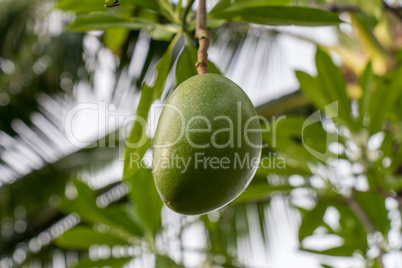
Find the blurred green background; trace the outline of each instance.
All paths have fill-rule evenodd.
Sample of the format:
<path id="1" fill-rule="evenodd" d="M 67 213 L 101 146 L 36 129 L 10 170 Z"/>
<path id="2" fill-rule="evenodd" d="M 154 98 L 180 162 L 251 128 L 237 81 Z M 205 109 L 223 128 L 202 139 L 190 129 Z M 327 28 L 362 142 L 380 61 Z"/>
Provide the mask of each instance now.
<path id="1" fill-rule="evenodd" d="M 210 72 L 220 72 L 240 85 L 248 94 L 268 126 L 277 130 L 263 135 L 267 147 L 262 153 L 270 163 L 262 163 L 248 189 L 229 206 L 206 215 L 189 217 L 172 212 L 162 205 L 148 168 L 132 169 L 123 165 L 125 152 L 124 138 L 135 141 L 148 133 L 148 142 L 136 151 L 149 160 L 152 154 L 151 141 L 154 129 L 146 132 L 134 124 L 133 130 L 117 120 L 137 113 L 146 118 L 152 103 L 163 103 L 178 83 L 195 74 L 196 42 L 194 38 L 196 1 L 192 8 L 187 1 L 121 0 L 118 7 L 107 9 L 100 0 L 0 0 L 0 267 L 270 267 L 280 268 L 303 267 L 402 267 L 401 205 L 402 201 L 402 67 L 402 5 L 401 1 L 359 0 L 208 1 L 208 24 L 212 43 L 209 50 Z M 87 109 L 83 112 L 71 114 L 82 103 Z M 157 115 L 151 113 L 148 120 L 152 123 Z"/>

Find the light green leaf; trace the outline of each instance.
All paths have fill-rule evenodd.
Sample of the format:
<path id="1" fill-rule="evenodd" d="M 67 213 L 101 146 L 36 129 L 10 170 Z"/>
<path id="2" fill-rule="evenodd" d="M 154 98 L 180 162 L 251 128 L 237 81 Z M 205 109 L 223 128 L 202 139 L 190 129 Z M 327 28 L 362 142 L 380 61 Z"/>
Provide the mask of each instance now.
<path id="1" fill-rule="evenodd" d="M 343 246 L 349 246 L 353 245 L 356 250 L 360 250 L 361 252 L 365 252 L 367 248 L 367 233 L 364 227 L 354 213 L 350 208 L 348 204 L 340 202 L 332 202 L 331 206 L 336 208 L 340 214 L 340 218 L 339 223 L 341 228 L 335 233 L 344 239 L 345 243 Z"/>
<path id="2" fill-rule="evenodd" d="M 66 11 L 72 11 L 76 13 L 86 13 L 96 11 L 102 11 L 107 9 L 104 7 L 104 3 L 103 1 L 95 0 L 58 0 L 56 6 L 56 8 Z"/>
<path id="3" fill-rule="evenodd" d="M 129 30 L 124 28 L 115 28 L 113 29 L 107 29 L 105 32 L 103 39 L 106 46 L 110 49 L 115 52 L 119 50 L 124 43 L 126 41 L 129 34 Z"/>
<path id="4" fill-rule="evenodd" d="M 146 29 L 147 28 L 151 30 L 153 23 L 148 21 L 144 19 L 136 18 L 124 18 L 119 15 L 115 13 L 107 12 L 92 12 L 87 15 L 83 15 L 76 18 L 76 19 L 67 29 L 72 31 L 76 31 L 83 32 L 81 31 L 102 30 L 107 30 L 113 28 L 124 28 L 132 30 Z"/>
<path id="5" fill-rule="evenodd" d="M 381 16 L 383 7 L 383 4 L 381 0 L 356 0 L 358 6 L 366 13 L 370 15 L 372 15 L 378 18 Z"/>
<path id="6" fill-rule="evenodd" d="M 61 247 L 70 249 L 87 250 L 90 246 L 95 245 L 106 245 L 110 246 L 119 245 L 128 245 L 127 241 L 116 237 L 108 233 L 101 233 L 94 230 L 88 227 L 78 226 L 66 232 L 56 240 L 56 244 Z"/>
<path id="7" fill-rule="evenodd" d="M 288 25 L 311 26 L 337 25 L 342 22 L 336 14 L 317 9 L 302 7 L 265 6 L 259 6 L 255 7 L 247 7 L 231 11 L 226 9 L 215 12 L 209 15 L 213 18 L 225 19 L 229 21 L 237 21 L 260 24 L 267 25 Z"/>
<path id="8" fill-rule="evenodd" d="M 145 224 L 147 228 L 152 234 L 154 236 L 156 232 L 160 229 L 161 225 L 161 211 L 163 204 L 156 189 L 153 178 L 152 172 L 147 169 L 140 169 L 134 176 L 127 181 L 131 186 L 131 190 L 129 194 L 129 198 L 135 205 L 136 209 L 136 213 L 142 220 Z"/>

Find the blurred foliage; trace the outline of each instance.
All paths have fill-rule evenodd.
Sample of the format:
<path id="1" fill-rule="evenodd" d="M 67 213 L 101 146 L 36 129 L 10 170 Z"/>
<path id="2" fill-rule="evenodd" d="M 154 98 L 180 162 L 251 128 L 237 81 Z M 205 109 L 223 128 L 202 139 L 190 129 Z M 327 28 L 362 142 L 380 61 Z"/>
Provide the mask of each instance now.
<path id="1" fill-rule="evenodd" d="M 219 1 L 209 14 L 209 26 L 213 34 L 223 27 L 230 27 L 236 22 L 266 25 L 335 26 L 340 44 L 333 48 L 318 43 L 315 60 L 317 71 L 316 76 L 296 70 L 301 91 L 308 100 L 306 104 L 308 112 L 283 109 L 268 118 L 262 127 L 273 130 L 263 134 L 264 143 L 271 145 L 263 150 L 263 159 L 270 159 L 270 163 L 261 162 L 255 177 L 245 192 L 226 208 L 198 217 L 186 217 L 168 214 L 157 193 L 150 170 L 138 167 L 129 168 L 127 156 L 135 151 L 126 148 L 123 180 L 97 190 L 92 189 L 79 177 L 80 171 L 95 172 L 117 160 L 119 148 L 94 146 L 51 157 L 41 146 L 57 147 L 59 142 L 54 136 L 63 135 L 62 120 L 57 119 L 57 111 L 68 105 L 77 94 L 76 84 L 85 83 L 93 86 L 100 51 L 105 48 L 112 52 L 117 62 L 114 73 L 119 78 L 128 67 L 141 33 L 149 36 L 148 49 L 140 75 L 129 81 L 129 91 L 141 94 L 136 114 L 147 119 L 151 104 L 165 97 L 176 85 L 195 74 L 194 11 L 182 1 L 172 3 L 167 0 L 121 0 L 118 7 L 106 10 L 101 1 L 88 0 L 30 1 L 3 1 L 0 13 L 0 147 L 0 166 L 13 172 L 0 186 L 0 267 L 17 266 L 39 260 L 44 266 L 52 260 L 49 253 L 62 249 L 76 255 L 70 267 L 123 266 L 130 261 L 143 260 L 143 266 L 176 267 L 183 265 L 183 253 L 188 250 L 183 243 L 183 232 L 198 224 L 206 238 L 205 247 L 194 250 L 203 257 L 200 267 L 241 267 L 239 241 L 258 232 L 265 244 L 274 243 L 267 234 L 267 210 L 273 197 L 284 196 L 301 216 L 298 237 L 301 250 L 317 254 L 341 257 L 361 256 L 367 267 L 384 267 L 383 254 L 402 250 L 389 242 L 394 211 L 386 204 L 393 201 L 399 204 L 396 218 L 400 219 L 402 182 L 402 127 L 401 120 L 402 86 L 400 9 L 378 0 L 297 1 L 229 0 Z M 10 143 L 26 146 L 19 152 L 35 155 L 42 168 L 19 170 L 4 157 L 4 152 L 16 150 Z M 145 137 L 146 141 L 136 152 L 143 157 L 151 147 L 151 140 L 137 120 L 128 139 L 133 144 Z M 322 250 L 308 247 L 306 240 L 323 235 L 341 238 L 342 244 Z M 180 230 L 172 238 L 180 243 L 181 256 L 173 256 L 166 233 L 172 229 L 171 217 L 175 217 L 172 224 Z M 84 44 L 89 30 L 102 43 L 93 55 Z M 49 136 L 35 124 L 33 114 L 45 119 L 54 131 Z M 303 206 L 294 196 L 301 192 L 308 193 L 311 206 Z M 113 132 L 96 142 L 104 144 L 120 141 Z M 52 100 L 57 108 L 50 110 L 43 106 L 42 99 Z M 340 170 L 346 162 L 351 172 L 345 179 Z M 114 94 L 122 104 L 126 95 L 117 91 L 117 81 Z M 325 219 L 328 212 L 339 216 L 335 223 Z M 342 30 L 342 19 L 352 27 L 353 33 Z M 21 136 L 21 126 L 33 132 L 29 136 Z M 209 62 L 210 72 L 221 73 L 213 63 Z M 248 220 L 252 212 L 259 217 L 256 223 Z M 172 73 L 176 83 L 167 84 Z M 300 183 L 291 182 L 296 174 Z M 332 263 L 324 263 L 322 267 L 332 267 Z M 13 162 L 23 161 L 17 157 Z M 316 109 L 321 110 L 310 115 Z"/>

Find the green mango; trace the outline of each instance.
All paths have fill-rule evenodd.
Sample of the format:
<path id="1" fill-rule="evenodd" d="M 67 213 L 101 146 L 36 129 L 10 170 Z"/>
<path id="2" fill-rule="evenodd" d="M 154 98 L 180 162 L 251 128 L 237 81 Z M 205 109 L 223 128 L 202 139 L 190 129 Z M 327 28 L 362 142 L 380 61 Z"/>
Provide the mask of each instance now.
<path id="1" fill-rule="evenodd" d="M 245 92 L 240 87 L 230 80 L 220 75 L 214 74 L 200 74 L 192 77 L 180 84 L 169 97 L 161 113 L 153 143 L 153 173 L 156 186 L 161 198 L 167 206 L 176 212 L 189 215 L 204 214 L 225 206 L 243 192 L 252 179 L 256 171 L 261 155 L 262 140 L 259 119 L 255 108 Z"/>

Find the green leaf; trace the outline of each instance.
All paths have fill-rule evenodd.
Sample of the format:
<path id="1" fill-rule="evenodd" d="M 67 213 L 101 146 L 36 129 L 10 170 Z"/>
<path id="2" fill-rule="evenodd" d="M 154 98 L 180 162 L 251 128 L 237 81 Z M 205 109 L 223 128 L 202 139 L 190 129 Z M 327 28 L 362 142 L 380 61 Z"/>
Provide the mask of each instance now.
<path id="1" fill-rule="evenodd" d="M 184 81 L 193 76 L 198 74 L 197 73 L 196 67 L 195 65 L 197 61 L 197 50 L 196 48 L 192 46 L 186 45 L 183 49 L 182 53 L 181 53 L 177 63 L 176 72 L 176 84 L 179 85 Z M 221 74 L 217 67 L 210 61 L 208 59 L 208 72 L 211 73 Z"/>
<path id="2" fill-rule="evenodd" d="M 118 51 L 125 42 L 126 41 L 129 34 L 129 30 L 124 28 L 116 28 L 114 29 L 107 29 L 105 32 L 103 39 L 106 46 L 110 49 L 115 52 Z"/>
<path id="3" fill-rule="evenodd" d="M 260 24 L 267 25 L 288 25 L 311 26 L 337 25 L 342 22 L 335 13 L 327 12 L 322 10 L 303 7 L 294 7 L 272 6 L 258 6 L 256 7 L 245 7 L 240 9 L 236 9 L 232 11 L 229 9 L 220 10 L 210 14 L 211 17 L 216 18 L 225 19 L 229 21 L 237 21 Z"/>
<path id="4" fill-rule="evenodd" d="M 157 255 L 155 261 L 155 268 L 173 268 L 184 267 L 175 263 L 173 260 L 166 256 L 161 255 Z"/>
<path id="5" fill-rule="evenodd" d="M 132 177 L 139 169 L 138 161 L 140 161 L 151 144 L 150 140 L 146 135 L 146 129 L 149 110 L 153 102 L 161 96 L 164 85 L 172 64 L 171 53 L 179 37 L 177 34 L 175 38 L 171 43 L 167 50 L 159 61 L 156 67 L 157 78 L 153 86 L 143 85 L 141 96 L 137 109 L 136 115 L 136 119 L 133 125 L 131 133 L 126 143 L 126 147 L 124 169 L 123 180 L 125 180 Z M 134 159 L 137 162 L 133 164 Z"/>
<path id="6" fill-rule="evenodd" d="M 390 228 L 390 221 L 388 218 L 388 211 L 385 206 L 385 197 L 377 193 L 367 192 L 356 192 L 355 197 L 356 201 L 359 205 L 364 211 L 376 230 L 380 231 L 386 237 Z"/>
<path id="7" fill-rule="evenodd" d="M 56 8 L 66 11 L 72 11 L 76 13 L 86 13 L 94 11 L 102 11 L 107 9 L 104 7 L 104 3 L 103 1 L 95 0 L 58 0 L 57 3 Z"/>
<path id="8" fill-rule="evenodd" d="M 329 55 L 322 50 L 318 48 L 316 54 L 316 65 L 318 74 L 317 78 L 320 84 L 320 88 L 322 92 L 326 95 L 329 102 L 327 105 L 336 101 L 338 101 L 339 122 L 349 127 L 349 129 L 354 129 L 355 125 L 350 116 L 351 112 L 350 105 L 350 101 L 346 93 L 346 87 L 344 79 L 338 67 L 334 64 Z"/>
<path id="9" fill-rule="evenodd" d="M 373 84 L 373 73 L 371 60 L 366 66 L 366 67 L 361 76 L 359 80 L 359 84 L 363 92 L 362 96 L 359 100 L 359 112 L 360 120 L 363 124 L 364 117 L 367 112 L 370 97 L 372 92 Z"/>
<path id="10" fill-rule="evenodd" d="M 131 190 L 129 194 L 130 200 L 135 204 L 136 210 L 137 215 L 142 219 L 146 226 L 151 232 L 153 236 L 154 236 L 161 226 L 161 211 L 163 204 L 156 189 L 153 179 L 153 176 L 151 171 L 147 169 L 140 169 L 134 176 L 127 181 L 131 186 Z"/>
<path id="11" fill-rule="evenodd" d="M 60 206 L 61 210 L 67 213 L 77 212 L 82 219 L 89 223 L 95 224 L 98 223 L 102 223 L 107 225 L 114 229 L 132 236 L 142 236 L 143 232 L 136 222 L 132 221 L 127 215 L 126 211 L 122 207 L 114 206 L 103 209 L 97 206 L 95 199 L 96 194 L 84 183 L 75 179 L 74 186 L 77 191 L 77 197 L 73 200 L 64 200 Z"/>
<path id="12" fill-rule="evenodd" d="M 73 31 L 77 31 L 81 32 L 95 30 L 107 30 L 113 28 L 124 28 L 134 30 L 144 29 L 148 27 L 150 30 L 153 26 L 153 23 L 144 19 L 136 18 L 122 18 L 119 14 L 108 12 L 93 12 L 86 15 L 80 16 L 66 29 Z"/>
<path id="13" fill-rule="evenodd" d="M 294 189 L 295 188 L 289 185 L 271 185 L 266 182 L 267 183 L 263 183 L 261 182 L 259 183 L 251 183 L 241 195 L 234 200 L 234 203 L 240 203 L 244 202 L 246 203 L 260 201 L 267 201 L 273 193 L 278 192 L 284 193 L 288 193 Z"/>
<path id="14" fill-rule="evenodd" d="M 259 7 L 276 6 L 285 6 L 294 1 L 292 0 L 257 0 L 253 1 L 238 1 L 239 3 L 234 4 L 225 9 L 224 12 L 231 12 L 240 11 L 247 8 Z"/>
<path id="15" fill-rule="evenodd" d="M 158 12 L 160 9 L 160 7 L 157 0 L 120 0 L 120 2 L 124 5 L 125 3 L 135 5 L 133 6 L 141 7 L 154 11 Z"/>
<path id="16" fill-rule="evenodd" d="M 366 252 L 367 248 L 367 233 L 364 227 L 360 221 L 354 213 L 346 203 L 332 202 L 331 206 L 335 207 L 339 211 L 340 215 L 339 223 L 341 228 L 335 233 L 343 238 L 345 242 L 344 246 L 349 244 L 349 246 L 353 244 L 354 249 L 362 252 Z"/>
<path id="17" fill-rule="evenodd" d="M 176 33 L 173 31 L 167 30 L 164 28 L 155 27 L 155 28 L 151 30 L 150 35 L 151 33 L 151 37 L 153 40 L 164 41 L 170 41 L 174 35 Z"/>
<path id="18" fill-rule="evenodd" d="M 183 7 L 183 1 L 181 0 L 179 0 L 176 6 L 175 12 L 176 16 L 180 16 L 179 17 L 182 15 Z"/>
<path id="19" fill-rule="evenodd" d="M 300 242 L 305 238 L 313 234 L 314 230 L 318 227 L 323 223 L 323 217 L 329 205 L 328 200 L 322 199 L 321 199 L 313 209 L 307 212 L 306 213 L 303 218 L 299 230 L 299 240 Z"/>
<path id="20" fill-rule="evenodd" d="M 132 259 L 134 258 L 130 257 L 124 257 L 122 258 L 113 258 L 105 259 L 94 261 L 92 261 L 88 259 L 81 259 L 77 265 L 73 266 L 73 268 L 84 268 L 93 267 L 91 268 L 97 267 L 101 268 L 102 267 L 108 267 L 119 268 L 124 267 L 124 265 Z"/>
<path id="21" fill-rule="evenodd" d="M 378 18 L 382 15 L 383 4 L 381 0 L 356 0 L 357 5 L 361 8 L 361 10 L 370 15 L 372 15 Z"/>
<path id="22" fill-rule="evenodd" d="M 218 13 L 229 8 L 230 10 L 234 10 L 243 8 L 248 7 L 255 7 L 270 6 L 283 5 L 287 5 L 294 1 L 292 0 L 241 0 L 220 0 L 214 7 L 209 14 L 213 14 Z"/>
<path id="23" fill-rule="evenodd" d="M 326 250 L 320 251 L 302 248 L 303 251 L 320 254 L 334 256 L 352 256 L 358 247 L 352 244 L 353 245 L 343 245 L 338 247 L 332 248 Z"/>
<path id="24" fill-rule="evenodd" d="M 116 237 L 108 233 L 101 233 L 94 230 L 88 227 L 78 226 L 66 232 L 56 240 L 56 244 L 61 247 L 65 248 L 83 250 L 89 249 L 88 248 L 93 245 L 106 245 L 110 246 L 119 245 L 128 245 L 127 241 Z"/>
<path id="25" fill-rule="evenodd" d="M 312 147 L 312 149 L 316 149 L 320 152 L 325 151 L 327 143 L 327 133 L 323 131 L 321 124 L 312 124 L 305 128 L 303 128 L 304 118 L 302 117 L 289 116 L 287 117 L 272 121 L 268 127 L 263 125 L 263 129 L 270 130 L 262 134 L 263 140 L 271 149 L 267 152 L 262 154 L 260 166 L 267 171 L 270 170 L 274 173 L 279 174 L 288 174 L 292 170 L 296 172 L 290 174 L 312 174 L 307 162 L 315 161 L 315 160 L 307 149 L 307 145 Z M 302 143 L 302 132 L 304 133 L 305 139 L 305 144 Z M 325 157 L 332 156 L 329 152 Z M 312 137 L 308 137 L 311 133 Z M 326 159 L 320 159 L 325 161 Z"/>
<path id="26" fill-rule="evenodd" d="M 401 93 L 402 89 L 402 68 L 399 68 L 388 75 L 384 77 L 383 81 L 380 82 L 377 88 L 370 98 L 368 108 L 368 112 L 370 120 L 369 128 L 371 135 L 380 131 L 384 122 L 387 116 L 393 109 L 397 104 L 398 97 Z"/>
<path id="27" fill-rule="evenodd" d="M 321 89 L 318 79 L 304 72 L 300 71 L 296 71 L 296 76 L 300 84 L 301 89 L 306 96 L 311 100 L 314 105 L 322 110 L 325 110 L 325 106 L 330 103 L 330 101 L 327 96 Z"/>

